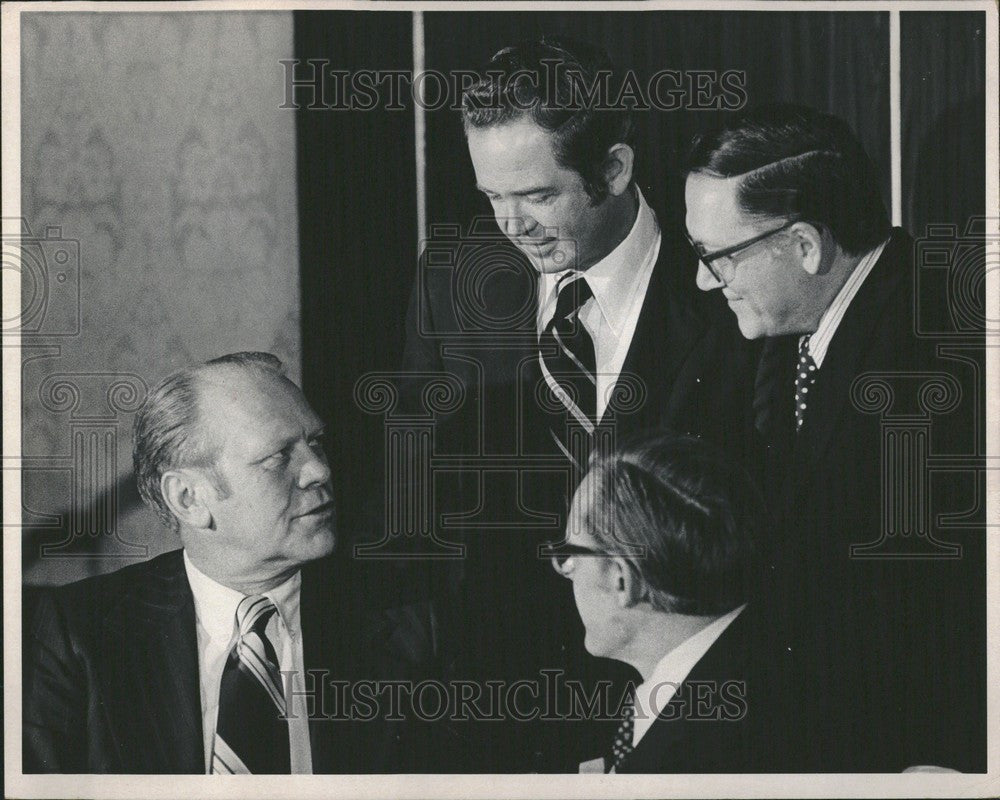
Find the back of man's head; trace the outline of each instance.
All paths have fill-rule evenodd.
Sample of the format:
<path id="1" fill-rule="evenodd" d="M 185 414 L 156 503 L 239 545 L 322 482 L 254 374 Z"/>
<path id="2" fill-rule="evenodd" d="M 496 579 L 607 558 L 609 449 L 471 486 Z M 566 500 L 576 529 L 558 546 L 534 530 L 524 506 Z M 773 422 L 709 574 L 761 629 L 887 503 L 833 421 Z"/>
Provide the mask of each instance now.
<path id="1" fill-rule="evenodd" d="M 646 599 L 657 611 L 698 616 L 711 616 L 725 614 L 748 601 L 757 560 L 757 547 L 765 532 L 766 514 L 761 496 L 747 474 L 714 448 L 699 439 L 664 433 L 623 441 L 609 456 L 594 455 L 590 464 L 586 527 L 605 552 L 623 554 L 638 547 L 639 555 L 624 555 L 645 584 Z"/>
<path id="2" fill-rule="evenodd" d="M 526 117 L 551 135 L 555 155 L 559 164 L 580 174 L 589 195 L 597 203 L 607 195 L 604 176 L 604 167 L 609 148 L 620 143 L 632 145 L 633 123 L 630 109 L 612 106 L 617 93 L 617 79 L 611 59 L 601 48 L 581 42 L 545 37 L 538 41 L 526 42 L 501 49 L 479 73 L 478 81 L 464 91 L 462 113 L 465 130 L 503 125 Z"/>
<path id="3" fill-rule="evenodd" d="M 150 391 L 134 419 L 133 461 L 139 492 L 144 501 L 155 511 L 165 525 L 175 531 L 179 528 L 178 520 L 171 511 L 161 491 L 161 478 L 167 470 L 184 467 L 199 467 L 211 470 L 214 459 L 214 449 L 211 434 L 202 423 L 200 380 L 215 372 L 230 370 L 284 378 L 282 363 L 275 355 L 261 352 L 241 352 L 225 355 L 201 364 L 179 370 L 166 377 Z M 226 491 L 217 478 L 215 482 L 218 489 Z"/>
<path id="4" fill-rule="evenodd" d="M 738 116 L 719 130 L 696 137 L 685 162 L 686 172 L 725 178 L 741 177 L 738 193 L 740 206 L 748 216 L 761 218 L 762 222 L 778 219 L 800 219 L 826 227 L 842 250 L 849 255 L 859 255 L 875 247 L 889 235 L 890 224 L 879 186 L 878 170 L 848 125 L 840 118 L 805 107 L 788 104 L 773 104 L 758 107 Z"/>

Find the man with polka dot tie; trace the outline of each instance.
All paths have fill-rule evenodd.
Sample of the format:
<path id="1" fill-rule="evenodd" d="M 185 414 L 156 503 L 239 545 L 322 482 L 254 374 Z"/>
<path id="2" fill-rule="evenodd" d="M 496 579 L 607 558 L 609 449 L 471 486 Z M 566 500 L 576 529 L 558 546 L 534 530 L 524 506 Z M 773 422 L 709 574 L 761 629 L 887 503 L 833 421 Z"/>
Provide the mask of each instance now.
<path id="1" fill-rule="evenodd" d="M 696 282 L 703 291 L 721 290 L 745 338 L 764 340 L 755 390 L 743 412 L 758 435 L 760 476 L 777 523 L 775 535 L 783 566 L 772 593 L 775 622 L 789 625 L 800 657 L 813 678 L 806 695 L 822 684 L 826 701 L 816 724 L 831 743 L 819 767 L 836 771 L 895 770 L 926 763 L 972 770 L 985 767 L 985 559 L 983 530 L 932 530 L 948 514 L 963 514 L 979 502 L 975 476 L 949 489 L 909 465 L 927 453 L 968 453 L 976 444 L 978 365 L 939 357 L 934 343 L 919 335 L 915 308 L 937 320 L 949 315 L 929 307 L 949 300 L 924 290 L 915 296 L 914 242 L 903 229 L 892 228 L 882 200 L 878 171 L 847 124 L 833 116 L 789 104 L 754 109 L 693 143 L 687 162 L 686 221 L 689 239 L 701 258 Z M 953 388 L 954 403 L 928 408 L 927 379 Z M 926 439 L 887 427 L 891 418 L 927 421 Z M 905 464 L 893 459 L 893 440 L 914 456 Z"/>
<path id="2" fill-rule="evenodd" d="M 812 740 L 800 726 L 801 709 L 785 708 L 779 689 L 789 682 L 787 650 L 756 606 L 756 584 L 768 582 L 755 553 L 768 528 L 763 503 L 749 476 L 726 455 L 698 439 L 665 433 L 624 440 L 613 454 L 595 455 L 571 505 L 566 542 L 553 552 L 553 567 L 573 584 L 573 598 L 585 629 L 585 645 L 591 654 L 632 665 L 642 678 L 640 684 L 631 686 L 622 701 L 612 700 L 608 707 L 620 723 L 607 742 L 601 765 L 606 773 L 797 772 L 804 766 L 802 748 Z M 593 761 L 581 763 L 580 772 L 598 771 Z"/>

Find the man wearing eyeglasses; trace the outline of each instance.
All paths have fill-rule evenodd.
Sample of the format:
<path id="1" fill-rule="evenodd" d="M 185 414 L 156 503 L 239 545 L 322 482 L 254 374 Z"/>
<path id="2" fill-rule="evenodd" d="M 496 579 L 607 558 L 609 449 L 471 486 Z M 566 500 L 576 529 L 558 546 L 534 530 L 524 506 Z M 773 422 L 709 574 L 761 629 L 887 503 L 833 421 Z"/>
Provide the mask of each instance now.
<path id="1" fill-rule="evenodd" d="M 554 549 L 552 563 L 558 573 L 571 580 L 575 602 L 586 631 L 585 645 L 591 654 L 631 664 L 642 677 L 620 709 L 621 721 L 600 762 L 581 765 L 581 770 L 623 773 L 800 771 L 806 767 L 805 754 L 821 739 L 802 735 L 797 710 L 783 703 L 787 650 L 777 637 L 777 631 L 757 614 L 758 571 L 766 576 L 762 548 L 768 531 L 763 500 L 745 472 L 701 440 L 662 434 L 624 442 L 613 454 L 592 457 L 591 468 L 574 497 L 565 542 Z"/>
<path id="2" fill-rule="evenodd" d="M 745 408 L 747 425 L 761 446 L 764 479 L 776 517 L 784 569 L 772 595 L 778 618 L 787 611 L 801 659 L 826 698 L 821 722 L 835 743 L 824 766 L 833 770 L 893 770 L 927 762 L 965 769 L 985 768 L 984 671 L 985 585 L 982 529 L 937 531 L 939 516 L 977 507 L 976 479 L 931 482 L 893 457 L 882 413 L 931 421 L 924 440 L 917 434 L 912 446 L 936 453 L 976 453 L 974 426 L 978 414 L 976 364 L 939 358 L 932 343 L 915 335 L 917 301 L 922 315 L 947 299 L 915 294 L 914 243 L 905 231 L 892 228 L 881 197 L 877 170 L 848 126 L 836 117 L 805 108 L 778 104 L 760 108 L 695 141 L 687 163 L 686 222 L 689 239 L 701 258 L 696 282 L 703 291 L 721 290 L 745 337 L 764 341 L 753 394 Z M 952 387 L 953 402 L 928 403 L 926 380 Z"/>
<path id="3" fill-rule="evenodd" d="M 474 181 L 491 208 L 490 236 L 475 235 L 475 225 L 459 245 L 428 242 L 411 298 L 403 372 L 418 377 L 447 371 L 465 386 L 466 401 L 452 414 L 439 416 L 435 436 L 444 453 L 503 455 L 504 469 L 465 470 L 435 512 L 464 522 L 465 556 L 456 582 L 463 621 L 454 625 L 471 675 L 540 680 L 541 670 L 559 670 L 595 683 L 616 666 L 595 662 L 582 650 L 572 611 L 537 547 L 560 536 L 568 501 L 592 450 L 605 445 L 614 437 L 660 425 L 725 443 L 738 452 L 741 429 L 726 413 L 752 379 L 752 358 L 720 299 L 700 294 L 693 284 L 695 258 L 679 232 L 679 207 L 657 214 L 640 189 L 635 173 L 633 117 L 627 107 L 611 107 L 580 89 L 600 86 L 602 77 L 617 86 L 610 60 L 599 46 L 547 38 L 500 49 L 463 96 L 462 119 Z M 489 721 L 490 744 L 476 748 L 472 771 L 567 771 L 579 763 L 578 745 L 541 730 L 533 739 L 524 723 L 508 729 Z M 403 396 L 423 398 L 421 381 L 403 382 Z M 454 523 L 442 535 L 457 536 Z"/>

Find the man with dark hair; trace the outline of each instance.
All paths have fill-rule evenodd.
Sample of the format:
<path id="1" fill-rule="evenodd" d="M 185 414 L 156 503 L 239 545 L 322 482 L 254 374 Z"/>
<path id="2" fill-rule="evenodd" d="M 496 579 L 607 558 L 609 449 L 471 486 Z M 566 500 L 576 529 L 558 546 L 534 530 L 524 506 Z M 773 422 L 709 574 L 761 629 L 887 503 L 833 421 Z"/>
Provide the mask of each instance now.
<path id="1" fill-rule="evenodd" d="M 557 572 L 572 580 L 575 602 L 586 630 L 586 647 L 591 654 L 631 664 L 643 677 L 622 708 L 622 721 L 604 756 L 604 770 L 621 773 L 798 771 L 803 765 L 796 754 L 807 741 L 795 724 L 800 715 L 782 704 L 785 682 L 780 676 L 788 653 L 756 613 L 757 569 L 766 575 L 759 550 L 769 532 L 762 498 L 746 473 L 701 440 L 662 434 L 624 442 L 611 455 L 595 455 L 573 501 L 565 543 L 555 550 L 552 560 Z"/>
<path id="2" fill-rule="evenodd" d="M 481 219 L 446 253 L 432 238 L 423 254 L 409 308 L 404 370 L 411 377 L 448 371 L 464 384 L 464 403 L 435 430 L 438 450 L 477 459 L 499 454 L 496 468 L 482 470 L 472 462 L 436 510 L 462 520 L 466 548 L 458 602 L 470 622 L 459 624 L 468 659 L 481 674 L 538 679 L 546 667 L 596 679 L 608 671 L 584 653 L 575 616 L 537 548 L 562 536 L 568 502 L 592 449 L 628 432 L 665 424 L 681 431 L 735 443 L 738 429 L 725 412 L 740 395 L 748 375 L 744 345 L 719 298 L 702 296 L 693 288 L 694 255 L 679 233 L 679 219 L 655 214 L 635 180 L 631 111 L 610 104 L 617 92 L 609 58 L 599 48 L 575 42 L 545 39 L 499 50 L 463 97 L 462 121 L 478 188 L 493 206 L 488 235 Z M 521 726 L 496 747 L 482 748 L 492 770 L 574 770 L 580 759 L 549 734 L 540 734 L 536 746 Z M 442 537 L 455 537 L 455 523 Z M 529 748 L 527 760 L 515 748 Z"/>
<path id="3" fill-rule="evenodd" d="M 913 441 L 912 455 L 981 453 L 974 422 L 983 417 L 974 363 L 940 356 L 935 342 L 919 336 L 916 315 L 942 305 L 948 298 L 915 295 L 914 242 L 902 229 L 892 229 L 880 194 L 877 170 L 846 123 L 830 115 L 789 104 L 754 109 L 695 141 L 687 163 L 686 220 L 689 236 L 701 259 L 696 283 L 704 291 L 721 290 L 746 337 L 764 341 L 752 401 L 744 404 L 747 427 L 760 443 L 765 484 L 776 514 L 783 570 L 773 594 L 776 608 L 789 612 L 799 654 L 826 698 L 821 727 L 831 744 L 821 767 L 832 770 L 894 770 L 925 763 L 975 770 L 985 766 L 985 574 L 982 529 L 936 531 L 944 512 L 963 513 L 977 504 L 975 481 L 927 481 L 922 464 L 912 471 L 905 447 Z"/>
<path id="4" fill-rule="evenodd" d="M 174 373 L 152 389 L 135 419 L 134 463 L 142 497 L 180 537 L 183 548 L 109 574 L 54 589 L 42 599 L 26 645 L 27 678 L 24 690 L 24 771 L 70 773 L 290 773 L 406 771 L 434 769 L 421 742 L 400 719 L 400 709 L 370 714 L 363 723 L 332 700 L 354 695 L 329 684 L 418 677 L 433 653 L 430 608 L 420 603 L 398 608 L 362 589 L 374 576 L 344 576 L 327 562 L 336 534 L 329 466 L 321 442 L 324 427 L 297 387 L 282 374 L 279 359 L 264 353 L 237 353 Z"/>

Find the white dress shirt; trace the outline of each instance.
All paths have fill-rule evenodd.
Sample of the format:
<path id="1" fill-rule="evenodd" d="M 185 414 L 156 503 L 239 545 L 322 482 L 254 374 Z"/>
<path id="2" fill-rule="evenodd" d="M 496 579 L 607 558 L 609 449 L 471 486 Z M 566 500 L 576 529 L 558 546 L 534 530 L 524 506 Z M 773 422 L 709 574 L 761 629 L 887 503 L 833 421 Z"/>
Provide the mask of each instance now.
<path id="1" fill-rule="evenodd" d="M 815 362 L 817 370 L 821 367 L 830 343 L 850 304 L 879 258 L 888 240 L 886 240 L 862 258 L 823 315 L 815 332 L 809 338 L 809 353 Z M 799 340 L 800 347 L 804 337 Z"/>
<path id="2" fill-rule="evenodd" d="M 237 639 L 236 610 L 244 595 L 211 579 L 195 567 L 185 551 L 183 558 L 195 605 L 204 747 L 206 771 L 210 770 L 219 702 L 219 695 L 222 673 L 229 654 Z M 299 605 L 300 599 L 301 573 L 297 573 L 276 588 L 263 593 L 279 610 L 268 622 L 265 632 L 279 657 L 279 668 L 288 680 L 287 672 L 292 672 L 293 689 L 298 693 L 303 692 L 304 664 Z M 309 723 L 304 696 L 297 694 L 292 697 L 289 710 L 290 762 L 291 774 L 312 774 L 312 764 Z"/>
<path id="3" fill-rule="evenodd" d="M 637 186 L 639 208 L 636 219 L 628 235 L 612 252 L 583 272 L 594 296 L 583 305 L 578 318 L 594 342 L 597 376 L 596 412 L 598 421 L 602 418 L 611 392 L 617 382 L 627 355 L 641 310 L 650 278 L 659 253 L 662 236 L 656 217 Z M 554 314 L 557 300 L 556 285 L 564 273 L 543 274 L 539 282 L 537 332 L 542 332 Z"/>
<path id="4" fill-rule="evenodd" d="M 727 628 L 745 608 L 745 604 L 716 620 L 666 654 L 658 663 L 649 679 L 636 688 L 635 715 L 633 733 L 633 746 L 637 745 L 661 712 L 666 708 L 679 686 Z"/>

